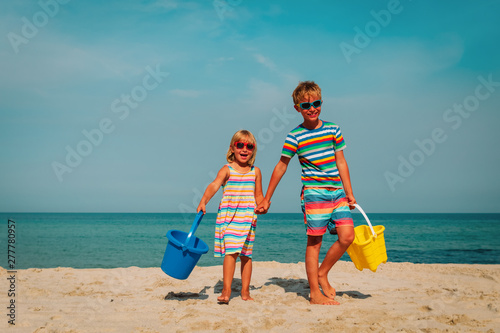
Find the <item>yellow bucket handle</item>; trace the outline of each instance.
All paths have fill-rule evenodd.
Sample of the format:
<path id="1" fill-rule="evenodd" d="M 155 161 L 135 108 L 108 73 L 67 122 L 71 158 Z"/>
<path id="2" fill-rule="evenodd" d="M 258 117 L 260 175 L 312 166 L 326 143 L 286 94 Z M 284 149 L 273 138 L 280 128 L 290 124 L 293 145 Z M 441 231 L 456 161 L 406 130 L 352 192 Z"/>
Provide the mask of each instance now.
<path id="1" fill-rule="evenodd" d="M 361 212 L 369 226 L 372 233 L 375 239 L 376 237 L 377 239 L 377 235 L 373 228 L 371 223 L 367 216 L 363 210 L 358 204 L 354 204 L 353 206 L 355 207 Z"/>

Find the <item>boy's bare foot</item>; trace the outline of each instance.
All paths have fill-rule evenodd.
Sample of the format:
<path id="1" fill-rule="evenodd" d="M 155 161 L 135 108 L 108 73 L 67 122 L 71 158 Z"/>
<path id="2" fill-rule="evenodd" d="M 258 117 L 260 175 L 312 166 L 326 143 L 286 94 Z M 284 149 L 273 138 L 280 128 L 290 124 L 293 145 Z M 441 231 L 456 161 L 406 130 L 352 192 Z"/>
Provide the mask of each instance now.
<path id="1" fill-rule="evenodd" d="M 340 303 L 334 300 L 323 295 L 316 297 L 313 298 L 311 295 L 310 300 L 310 304 L 329 305 L 339 305 Z"/>
<path id="2" fill-rule="evenodd" d="M 327 277 L 318 277 L 318 281 L 325 296 L 331 299 L 334 299 L 336 295 L 336 291 L 334 287 L 331 286 L 329 282 Z"/>

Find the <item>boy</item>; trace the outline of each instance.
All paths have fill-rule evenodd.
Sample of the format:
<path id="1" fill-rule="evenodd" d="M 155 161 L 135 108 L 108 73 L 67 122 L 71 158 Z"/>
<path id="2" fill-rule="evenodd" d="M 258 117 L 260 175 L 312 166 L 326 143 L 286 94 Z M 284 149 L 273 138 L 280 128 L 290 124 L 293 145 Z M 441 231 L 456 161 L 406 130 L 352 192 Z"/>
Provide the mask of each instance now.
<path id="1" fill-rule="evenodd" d="M 302 208 L 307 229 L 307 244 L 305 261 L 307 276 L 310 287 L 310 304 L 339 305 L 334 299 L 336 292 L 327 279 L 329 271 L 345 252 L 354 239 L 354 228 L 350 208 L 356 201 L 353 195 L 351 185 L 348 167 L 343 152 L 345 145 L 340 129 L 336 124 L 320 120 L 321 106 L 322 102 L 320 86 L 311 81 L 299 82 L 292 95 L 295 109 L 303 116 L 304 121 L 288 134 L 282 150 L 281 157 L 272 174 L 265 198 L 255 210 L 259 213 L 266 213 L 269 208 L 272 196 L 278 184 L 285 173 L 290 159 L 297 153 L 302 170 L 301 178 L 303 185 L 301 197 Z M 331 246 L 319 268 L 319 254 L 323 238 L 329 223 L 335 222 L 335 229 L 338 235 L 338 240 Z M 333 224 L 328 228 L 333 230 Z"/>

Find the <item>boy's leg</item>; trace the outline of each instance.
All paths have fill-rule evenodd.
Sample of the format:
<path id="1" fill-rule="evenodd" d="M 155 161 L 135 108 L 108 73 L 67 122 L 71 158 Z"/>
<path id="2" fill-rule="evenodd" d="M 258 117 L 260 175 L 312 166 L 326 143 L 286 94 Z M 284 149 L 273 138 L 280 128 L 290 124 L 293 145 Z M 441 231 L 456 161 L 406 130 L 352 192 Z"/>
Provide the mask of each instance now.
<path id="1" fill-rule="evenodd" d="M 318 277 L 320 286 L 327 297 L 334 298 L 336 294 L 335 289 L 330 284 L 328 280 L 328 274 L 333 266 L 343 255 L 354 239 L 354 229 L 352 217 L 346 196 L 343 189 L 339 189 L 329 193 L 332 193 L 332 204 L 333 210 L 331 216 L 331 221 L 335 223 L 338 239 L 329 249 L 318 271 L 319 277 Z"/>
<path id="2" fill-rule="evenodd" d="M 326 255 L 321 265 L 318 270 L 318 280 L 321 287 L 326 296 L 333 299 L 335 297 L 336 293 L 335 289 L 331 286 L 328 280 L 328 274 L 331 269 L 336 262 L 340 259 L 350 245 L 354 239 L 354 230 L 353 226 L 337 226 L 338 240 L 331 246 Z"/>
<path id="3" fill-rule="evenodd" d="M 246 256 L 240 256 L 241 264 L 241 276 L 242 284 L 241 295 L 243 300 L 252 300 L 254 299 L 250 296 L 250 292 L 249 290 L 252 272 L 252 259 Z"/>
<path id="4" fill-rule="evenodd" d="M 315 304 L 338 305 L 339 303 L 325 296 L 321 291 L 319 287 L 319 275 L 318 271 L 319 259 L 319 253 L 321 248 L 322 240 L 322 236 L 314 236 L 308 235 L 305 261 L 306 267 L 306 271 L 310 288 L 310 303 Z"/>
<path id="5" fill-rule="evenodd" d="M 335 305 L 339 303 L 323 295 L 319 287 L 318 267 L 319 265 L 319 254 L 321 247 L 323 234 L 326 233 L 329 216 L 334 209 L 331 207 L 331 195 L 327 189 L 309 188 L 303 188 L 301 195 L 301 204 L 308 236 L 305 261 L 308 280 L 310 287 L 310 304 L 322 304 Z M 325 219 L 325 212 L 328 217 Z"/>
<path id="6" fill-rule="evenodd" d="M 234 274 L 236 262 L 237 256 L 238 258 L 238 253 L 234 254 L 226 254 L 224 258 L 223 265 L 223 288 L 221 296 L 217 298 L 219 302 L 224 303 L 228 303 L 231 295 L 231 290 L 232 282 Z"/>

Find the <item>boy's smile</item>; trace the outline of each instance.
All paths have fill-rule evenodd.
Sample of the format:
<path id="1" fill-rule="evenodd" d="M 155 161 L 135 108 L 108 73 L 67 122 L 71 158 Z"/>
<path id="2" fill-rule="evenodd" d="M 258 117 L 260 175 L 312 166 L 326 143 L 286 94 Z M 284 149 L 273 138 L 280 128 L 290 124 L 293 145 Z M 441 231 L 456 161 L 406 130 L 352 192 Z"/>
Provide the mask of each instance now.
<path id="1" fill-rule="evenodd" d="M 300 113 L 301 113 L 304 119 L 304 126 L 311 129 L 319 127 L 319 116 L 321 112 L 321 105 L 316 107 L 311 104 L 315 101 L 320 100 L 319 96 L 313 95 L 307 95 L 299 101 L 298 105 L 294 105 L 295 109 Z M 308 109 L 304 109 L 300 107 L 300 103 L 311 103 L 310 108 Z"/>

